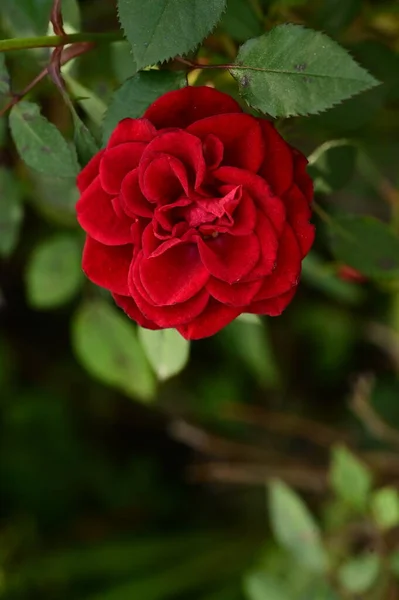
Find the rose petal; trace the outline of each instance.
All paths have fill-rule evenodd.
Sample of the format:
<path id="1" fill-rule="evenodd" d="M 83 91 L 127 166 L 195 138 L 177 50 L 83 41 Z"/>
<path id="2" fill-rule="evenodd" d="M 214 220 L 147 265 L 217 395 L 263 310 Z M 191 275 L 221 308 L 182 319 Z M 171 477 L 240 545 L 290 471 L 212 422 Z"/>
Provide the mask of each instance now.
<path id="1" fill-rule="evenodd" d="M 275 128 L 273 124 L 264 119 L 258 119 L 263 132 L 265 143 L 265 154 L 264 161 L 258 173 L 269 183 L 275 194 L 279 196 L 285 192 L 292 184 L 294 175 L 293 166 L 293 153 L 292 149 L 282 137 Z"/>
<path id="2" fill-rule="evenodd" d="M 125 312 L 128 317 L 132 319 L 136 322 L 142 327 L 149 329 L 156 330 L 161 328 L 152 321 L 146 318 L 142 313 L 131 296 L 120 295 L 114 293 L 112 295 L 117 305 Z"/>
<path id="3" fill-rule="evenodd" d="M 157 154 L 153 153 L 149 162 L 147 155 L 140 166 L 139 172 L 140 186 L 143 193 L 149 202 L 163 204 L 172 202 L 184 193 L 188 195 L 188 181 L 185 167 L 181 161 L 173 156 L 166 154 Z"/>
<path id="4" fill-rule="evenodd" d="M 285 229 L 279 241 L 279 246 L 276 261 L 277 265 L 274 271 L 262 281 L 262 286 L 254 298 L 255 301 L 268 299 L 273 297 L 282 295 L 298 284 L 301 268 L 301 263 L 302 257 L 298 242 L 290 225 L 287 224 Z"/>
<path id="5" fill-rule="evenodd" d="M 205 175 L 206 167 L 202 149 L 202 143 L 198 138 L 183 131 L 171 131 L 158 136 L 147 146 L 140 163 L 140 184 L 144 194 L 148 197 L 146 191 L 143 186 L 145 173 L 150 164 L 157 158 L 157 154 L 167 155 L 179 159 L 186 169 L 190 183 L 198 188 L 202 182 Z M 158 179 L 156 171 L 154 171 L 154 178 Z M 172 165 L 176 164 L 174 160 Z"/>
<path id="6" fill-rule="evenodd" d="M 231 233 L 237 236 L 247 235 L 255 229 L 257 213 L 254 203 L 250 195 L 244 190 L 242 190 L 241 199 L 233 214 L 234 223 L 231 229 Z"/>
<path id="7" fill-rule="evenodd" d="M 196 121 L 207 117 L 213 115 L 224 113 L 241 113 L 242 111 L 238 103 L 228 95 L 206 86 L 198 87 L 188 86 L 181 89 L 172 91 L 165 94 L 155 101 L 144 113 L 144 117 L 150 120 L 157 128 L 164 127 L 175 127 L 184 128 Z"/>
<path id="8" fill-rule="evenodd" d="M 307 167 L 308 161 L 302 153 L 295 149 L 293 149 L 294 163 L 294 180 L 295 182 L 303 193 L 310 204 L 312 200 L 314 192 L 313 182 L 311 178 L 307 172 Z"/>
<path id="9" fill-rule="evenodd" d="M 279 296 L 273 298 L 252 303 L 246 311 L 250 313 L 257 314 L 272 316 L 279 316 L 288 305 L 290 303 L 296 292 L 296 286 L 289 291 Z"/>
<path id="10" fill-rule="evenodd" d="M 258 261 L 260 254 L 260 246 L 257 237 L 253 234 L 246 236 L 237 237 L 227 234 L 220 234 L 217 238 L 204 240 L 200 238 L 198 241 L 198 246 L 202 262 L 211 275 L 226 282 L 231 284 L 237 282 L 251 271 Z"/>
<path id="11" fill-rule="evenodd" d="M 221 167 L 213 172 L 215 178 L 222 182 L 237 185 L 242 185 L 243 189 L 249 193 L 256 206 L 264 212 L 270 220 L 276 231 L 277 235 L 280 235 L 285 225 L 285 208 L 283 202 L 275 195 L 267 184 L 264 179 L 257 175 L 244 170 L 233 167 Z"/>
<path id="12" fill-rule="evenodd" d="M 302 257 L 306 256 L 314 242 L 315 232 L 314 226 L 308 221 L 311 217 L 311 211 L 307 200 L 297 185 L 293 185 L 286 193 L 283 198 L 287 211 L 287 219 L 292 226 L 302 252 Z"/>
<path id="13" fill-rule="evenodd" d="M 203 152 L 208 171 L 209 170 L 213 170 L 219 166 L 223 159 L 224 149 L 223 144 L 214 134 L 208 134 L 203 139 Z"/>
<path id="14" fill-rule="evenodd" d="M 257 119 L 248 114 L 240 113 L 234 114 L 221 114 L 209 117 L 195 122 L 188 127 L 187 131 L 205 140 L 210 133 L 214 135 L 223 142 L 224 149 L 223 164 L 242 168 L 250 171 L 257 172 L 261 165 L 264 159 L 264 144 L 262 131 Z"/>
<path id="15" fill-rule="evenodd" d="M 102 150 L 98 152 L 80 172 L 77 177 L 77 187 L 82 194 L 87 188 L 94 180 L 97 176 L 99 172 L 99 168 L 101 160 L 105 150 Z"/>
<path id="16" fill-rule="evenodd" d="M 147 144 L 132 142 L 130 143 L 123 143 L 106 150 L 101 161 L 99 169 L 101 184 L 106 192 L 114 195 L 119 194 L 122 182 L 124 178 L 129 172 L 137 167 L 146 145 Z"/>
<path id="17" fill-rule="evenodd" d="M 260 280 L 252 282 L 240 283 L 230 285 L 218 279 L 211 277 L 206 287 L 210 294 L 217 300 L 224 304 L 237 307 L 242 307 L 250 304 L 256 294 L 262 286 L 262 281 Z"/>
<path id="18" fill-rule="evenodd" d="M 246 281 L 252 281 L 266 276 L 270 274 L 276 266 L 276 262 L 278 249 L 278 240 L 275 232 L 268 218 L 261 213 L 257 214 L 257 222 L 255 232 L 260 245 L 260 257 L 257 263 L 244 279 Z"/>
<path id="19" fill-rule="evenodd" d="M 87 236 L 83 251 L 82 266 L 83 270 L 89 279 L 94 283 L 113 292 L 124 295 L 129 294 L 128 281 L 128 277 L 130 266 L 133 256 L 133 246 L 130 244 L 122 246 L 107 246 L 98 242 L 89 236 Z"/>
<path id="20" fill-rule="evenodd" d="M 141 260 L 140 264 L 139 275 L 142 285 L 155 305 L 170 305 L 183 302 L 191 298 L 203 288 L 209 278 L 209 274 L 201 261 L 196 244 L 180 243 L 156 257 Z"/>
<path id="21" fill-rule="evenodd" d="M 82 194 L 76 205 L 77 215 L 78 222 L 85 231 L 98 242 L 108 245 L 124 245 L 132 242 L 130 231 L 132 220 L 127 217 L 123 218 L 118 217 L 113 208 L 112 203 L 112 197 L 105 192 L 101 186 L 99 177 L 97 177 Z"/>
<path id="22" fill-rule="evenodd" d="M 242 311 L 239 309 L 227 306 L 218 302 L 212 298 L 210 298 L 207 307 L 195 318 L 184 325 L 177 327 L 177 329 L 184 338 L 190 340 L 199 339 L 212 336 L 236 318 Z"/>
<path id="23" fill-rule="evenodd" d="M 171 237 L 166 240 L 159 239 L 159 237 L 156 237 L 154 233 L 154 223 L 149 223 L 144 231 L 142 238 L 142 246 L 144 258 L 150 258 L 158 256 L 172 247 L 180 243 L 181 241 L 180 239 Z"/>
<path id="24" fill-rule="evenodd" d="M 147 143 L 153 139 L 157 132 L 155 128 L 148 119 L 139 119 L 125 118 L 119 122 L 111 135 L 107 145 L 107 149 L 123 143 L 132 142 L 143 142 Z"/>
<path id="25" fill-rule="evenodd" d="M 153 214 L 153 208 L 142 193 L 139 184 L 139 173 L 138 169 L 134 169 L 127 174 L 123 180 L 121 188 L 120 199 L 122 208 L 127 215 L 134 218 L 138 216 L 141 217 L 147 217 L 151 218 Z"/>

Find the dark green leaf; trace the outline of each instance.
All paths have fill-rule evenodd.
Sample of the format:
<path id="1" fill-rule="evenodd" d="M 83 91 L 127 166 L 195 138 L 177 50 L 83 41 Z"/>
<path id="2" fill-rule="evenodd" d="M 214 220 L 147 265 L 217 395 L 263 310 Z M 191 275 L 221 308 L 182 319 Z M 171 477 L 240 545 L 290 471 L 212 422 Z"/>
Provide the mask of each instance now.
<path id="1" fill-rule="evenodd" d="M 399 71 L 399 54 L 387 46 L 375 40 L 368 40 L 351 47 L 350 50 L 361 63 L 375 76 L 382 82 L 382 86 L 389 100 L 395 101 L 399 99 L 399 79 L 397 75 Z"/>
<path id="2" fill-rule="evenodd" d="M 342 188 L 349 182 L 355 172 L 357 151 L 355 146 L 346 140 L 333 140 L 323 144 L 312 153 L 308 158 L 309 162 L 308 171 L 314 182 L 315 193 L 329 194 Z"/>
<path id="3" fill-rule="evenodd" d="M 10 91 L 10 79 L 5 60 L 5 54 L 0 52 L 0 97 L 9 93 Z"/>
<path id="4" fill-rule="evenodd" d="M 107 384 L 119 389 L 128 395 L 147 401 L 153 397 L 155 390 L 154 378 L 142 349 L 137 339 L 136 330 L 133 324 L 119 311 L 105 302 L 100 300 L 85 303 L 74 316 L 72 328 L 72 335 L 74 347 L 78 358 L 91 375 Z"/>
<path id="5" fill-rule="evenodd" d="M 111 51 L 111 57 L 114 71 L 118 82 L 121 84 L 126 80 L 136 74 L 137 70 L 137 66 L 134 58 L 130 44 L 124 40 L 120 42 L 113 43 L 110 49 Z"/>
<path id="6" fill-rule="evenodd" d="M 302 281 L 315 288 L 321 291 L 331 298 L 347 304 L 354 305 L 359 304 L 364 298 L 363 290 L 356 284 L 340 279 L 336 274 L 334 269 L 313 251 L 304 259 L 302 266 L 302 272 L 301 277 Z"/>
<path id="7" fill-rule="evenodd" d="M 249 38 L 256 37 L 262 34 L 263 29 L 260 21 L 251 4 L 246 0 L 227 0 L 227 9 L 221 21 L 220 26 L 226 33 L 239 42 L 244 42 Z"/>
<path id="8" fill-rule="evenodd" d="M 50 13 L 53 0 L 1 0 L 0 7 L 0 14 L 3 18 L 8 28 L 17 36 L 22 36 L 37 35 L 46 33 L 50 18 Z"/>
<path id="9" fill-rule="evenodd" d="M 368 468 L 361 462 L 348 450 L 342 446 L 338 446 L 333 451 L 330 472 L 330 483 L 335 493 L 341 500 L 354 509 L 361 511 L 365 511 L 369 500 L 372 484 L 372 475 Z"/>
<path id="10" fill-rule="evenodd" d="M 346 590 L 352 594 L 362 594 L 368 591 L 375 582 L 379 574 L 381 565 L 379 556 L 376 554 L 368 553 L 361 556 L 348 560 L 338 569 L 338 578 L 340 583 Z"/>
<path id="11" fill-rule="evenodd" d="M 40 114 L 40 108 L 35 104 L 23 101 L 13 107 L 10 116 L 10 125 L 13 138 L 19 154 L 29 167 L 45 174 L 61 177 L 75 177 L 79 171 L 79 167 L 74 149 L 70 147 L 57 128 Z"/>
<path id="12" fill-rule="evenodd" d="M 299 25 L 287 24 L 276 27 L 263 36 L 248 41 L 241 47 L 237 57 L 236 66 L 231 69 L 231 73 L 238 81 L 241 94 L 250 105 L 274 117 L 281 116 L 286 117 L 320 112 L 358 93 L 375 86 L 379 83 L 355 62 L 347 52 L 335 42 L 322 33 L 306 29 Z"/>
<path id="13" fill-rule="evenodd" d="M 174 329 L 154 330 L 139 328 L 138 333 L 140 342 L 151 365 L 160 380 L 165 380 L 179 373 L 186 365 L 189 357 L 190 343 L 186 340 Z"/>
<path id="14" fill-rule="evenodd" d="M 141 0 L 118 0 L 118 9 L 120 21 L 127 38 L 131 44 L 136 62 L 139 69 L 186 53 L 193 49 L 206 37 L 219 21 L 225 7 L 225 0 L 147 0 L 144 8 Z"/>
<path id="15" fill-rule="evenodd" d="M 372 217 L 366 216 L 341 216 L 334 219 L 331 226 L 331 249 L 337 259 L 354 268 L 366 276 L 375 279 L 394 279 L 399 277 L 399 237 L 385 224 Z"/>
<path id="16" fill-rule="evenodd" d="M 119 121 L 125 118 L 140 118 L 148 106 L 160 96 L 170 91 L 184 87 L 187 84 L 185 74 L 181 72 L 153 71 L 138 73 L 129 79 L 115 92 L 105 116 L 103 126 L 103 140 L 105 144 L 113 130 Z"/>
<path id="17" fill-rule="evenodd" d="M 76 295 L 83 281 L 83 276 L 81 268 L 81 244 L 75 236 L 63 234 L 44 241 L 34 248 L 27 265 L 26 276 L 27 297 L 30 304 L 34 307 L 40 309 L 46 309 L 56 307 L 67 302 Z"/>
<path id="18" fill-rule="evenodd" d="M 23 216 L 23 207 L 21 203 L 21 189 L 19 183 L 14 177 L 12 173 L 3 168 L 0 168 L 0 255 L 7 256 L 12 253 L 17 243 L 21 224 Z"/>
<path id="19" fill-rule="evenodd" d="M 80 118 L 71 100 L 66 92 L 63 92 L 63 97 L 71 112 L 74 125 L 74 139 L 77 153 L 81 168 L 84 167 L 98 151 L 99 148 L 91 132 Z"/>
<path id="20" fill-rule="evenodd" d="M 351 23 L 360 12 L 362 8 L 362 0 L 324 0 L 321 6 L 322 6 L 318 20 L 319 27 L 331 35 L 335 35 L 350 25 Z"/>
<path id="21" fill-rule="evenodd" d="M 323 572 L 327 565 L 327 556 L 323 546 L 320 531 L 318 525 L 302 500 L 292 489 L 282 482 L 274 481 L 269 486 L 269 507 L 271 526 L 277 541 L 301 563 L 313 572 Z"/>

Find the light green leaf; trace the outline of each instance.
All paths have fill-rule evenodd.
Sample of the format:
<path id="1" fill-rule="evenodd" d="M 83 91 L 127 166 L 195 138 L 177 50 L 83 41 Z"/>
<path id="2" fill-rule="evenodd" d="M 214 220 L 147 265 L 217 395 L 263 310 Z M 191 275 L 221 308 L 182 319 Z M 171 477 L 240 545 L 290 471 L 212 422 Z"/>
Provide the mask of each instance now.
<path id="1" fill-rule="evenodd" d="M 10 91 L 10 79 L 5 60 L 5 53 L 0 53 L 0 96 L 8 94 Z"/>
<path id="2" fill-rule="evenodd" d="M 385 224 L 372 217 L 347 215 L 334 218 L 331 224 L 331 233 L 330 244 L 332 252 L 338 260 L 354 268 L 364 275 L 374 279 L 395 279 L 399 277 L 399 237 Z"/>
<path id="3" fill-rule="evenodd" d="M 139 69 L 186 53 L 193 49 L 208 35 L 218 22 L 225 7 L 225 0 L 146 0 L 145 11 L 141 0 L 118 0 L 118 9 L 121 25 L 132 47 L 136 62 Z"/>
<path id="4" fill-rule="evenodd" d="M 332 453 L 332 460 L 330 470 L 330 483 L 336 495 L 345 503 L 352 508 L 361 512 L 366 511 L 371 492 L 372 484 L 372 475 L 367 466 L 357 459 L 348 449 L 343 446 L 337 446 Z"/>
<path id="5" fill-rule="evenodd" d="M 90 119 L 95 125 L 100 126 L 104 117 L 107 107 L 104 101 L 90 89 L 86 87 L 74 78 L 64 68 L 63 72 L 63 76 L 68 88 L 77 102 L 85 112 Z M 72 61 L 67 66 L 72 65 Z"/>
<path id="6" fill-rule="evenodd" d="M 119 389 L 129 396 L 147 401 L 154 397 L 155 389 L 155 381 L 149 365 L 138 341 L 134 325 L 115 308 L 103 301 L 99 300 L 83 304 L 74 316 L 72 326 L 72 340 L 77 357 L 91 375 L 109 385 Z"/>
<path id="7" fill-rule="evenodd" d="M 280 373 L 275 359 L 272 345 L 266 322 L 257 322 L 240 319 L 236 319 L 220 332 L 219 337 L 225 348 L 228 353 L 239 357 L 262 386 L 267 387 L 278 387 L 280 380 Z"/>
<path id="8" fill-rule="evenodd" d="M 74 150 L 70 147 L 57 128 L 40 114 L 40 108 L 35 104 L 23 101 L 13 107 L 10 114 L 10 122 L 11 132 L 19 154 L 29 167 L 45 174 L 61 177 L 75 177 L 80 170 Z"/>
<path id="9" fill-rule="evenodd" d="M 20 227 L 23 217 L 23 207 L 21 201 L 21 189 L 18 182 L 11 172 L 3 168 L 0 168 L 0 256 L 7 256 L 11 254 L 15 247 L 18 241 Z"/>
<path id="10" fill-rule="evenodd" d="M 0 5 L 0 14 L 3 18 L 7 27 L 16 37 L 21 36 L 37 35 L 46 33 L 49 21 L 53 0 L 1 0 Z"/>
<path id="11" fill-rule="evenodd" d="M 292 489 L 282 482 L 274 481 L 269 484 L 269 507 L 271 526 L 275 537 L 279 544 L 292 554 L 298 562 L 313 572 L 323 572 L 327 566 L 327 556 L 323 546 L 320 531 L 318 525 L 302 500 Z"/>
<path id="12" fill-rule="evenodd" d="M 243 42 L 250 38 L 258 36 L 262 34 L 262 24 L 254 10 L 251 4 L 248 0 L 227 0 L 227 8 L 220 23 L 220 26 L 226 33 L 239 42 Z"/>
<path id="13" fill-rule="evenodd" d="M 139 328 L 138 333 L 139 339 L 146 355 L 155 372 L 160 380 L 165 380 L 179 373 L 186 365 L 189 357 L 190 343 L 186 340 L 174 329 L 154 330 Z"/>
<path id="14" fill-rule="evenodd" d="M 371 499 L 371 505 L 374 518 L 378 526 L 383 530 L 387 530 L 397 526 L 399 523 L 399 495 L 397 489 L 390 487 L 385 487 L 374 492 L 374 493 Z"/>
<path id="15" fill-rule="evenodd" d="M 63 234 L 44 241 L 35 247 L 28 261 L 26 273 L 26 284 L 28 301 L 34 308 L 45 309 L 56 307 L 65 303 L 72 299 L 78 291 L 83 281 L 83 276 L 81 268 L 81 243 L 75 236 Z"/>
<path id="16" fill-rule="evenodd" d="M 146 109 L 160 96 L 170 91 L 184 87 L 187 83 L 185 74 L 181 72 L 162 71 L 153 70 L 146 72 L 138 73 L 124 83 L 115 93 L 106 113 L 103 125 L 103 140 L 105 145 L 110 135 L 120 120 L 127 118 L 137 118 L 141 117 Z"/>
<path id="17" fill-rule="evenodd" d="M 137 66 L 134 58 L 130 44 L 125 40 L 113 43 L 110 48 L 113 68 L 118 82 L 121 84 L 126 80 L 136 74 L 137 70 Z"/>
<path id="18" fill-rule="evenodd" d="M 294 24 L 284 24 L 276 27 L 266 34 L 248 41 L 240 48 L 236 62 L 230 71 L 237 80 L 243 97 L 251 106 L 275 117 L 279 116 L 286 117 L 318 113 L 358 93 L 378 85 L 377 80 L 357 64 L 346 51 L 323 33 L 310 30 Z"/>
<path id="19" fill-rule="evenodd" d="M 277 579 L 270 575 L 262 571 L 254 571 L 245 577 L 244 582 L 244 590 L 247 600 L 287 600 L 287 594 L 285 589 Z"/>
<path id="20" fill-rule="evenodd" d="M 353 594 L 362 594 L 368 591 L 375 582 L 379 574 L 381 566 L 379 556 L 376 554 L 368 553 L 350 560 L 343 564 L 338 571 L 338 579 L 343 587 L 349 592 Z"/>
<path id="21" fill-rule="evenodd" d="M 329 194 L 342 188 L 348 183 L 353 176 L 355 170 L 356 164 L 357 149 L 354 145 L 346 140 L 331 140 L 318 147 L 308 158 L 308 171 L 313 180 L 315 192 L 325 194 Z"/>

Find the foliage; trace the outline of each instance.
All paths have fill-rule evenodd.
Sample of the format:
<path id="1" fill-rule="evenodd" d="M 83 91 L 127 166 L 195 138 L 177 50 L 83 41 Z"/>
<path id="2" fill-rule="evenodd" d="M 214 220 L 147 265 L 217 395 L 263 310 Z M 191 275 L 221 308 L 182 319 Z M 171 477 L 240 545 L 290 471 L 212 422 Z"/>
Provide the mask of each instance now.
<path id="1" fill-rule="evenodd" d="M 399 596 L 399 492 L 397 479 L 399 443 L 399 145 L 399 11 L 394 0 L 117 0 L 4 0 L 0 1 L 0 459 L 0 600 L 349 600 L 393 600 Z M 174 330 L 154 331 L 137 327 L 114 304 L 108 293 L 88 283 L 81 270 L 83 239 L 75 218 L 76 175 L 106 141 L 121 118 L 138 118 L 160 95 L 187 85 L 211 85 L 235 97 L 247 112 L 273 120 L 283 137 L 307 155 L 315 189 L 313 208 L 317 242 L 303 264 L 300 290 L 291 306 L 276 320 L 243 315 L 212 338 L 190 344 Z"/>

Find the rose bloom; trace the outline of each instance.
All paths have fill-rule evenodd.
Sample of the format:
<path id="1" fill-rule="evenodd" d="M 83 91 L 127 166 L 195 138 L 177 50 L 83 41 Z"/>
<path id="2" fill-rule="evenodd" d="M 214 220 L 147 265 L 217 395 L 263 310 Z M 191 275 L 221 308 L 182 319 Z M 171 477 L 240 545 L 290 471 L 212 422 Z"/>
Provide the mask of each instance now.
<path id="1" fill-rule="evenodd" d="M 315 230 L 309 222 L 313 187 L 306 170 L 307 161 L 301 153 L 287 144 L 269 121 L 243 113 L 239 105 L 230 96 L 208 87 L 186 87 L 162 96 L 148 108 L 141 119 L 124 119 L 116 126 L 105 149 L 99 151 L 77 177 L 81 196 L 77 204 L 78 221 L 87 234 L 83 255 L 83 270 L 91 281 L 109 290 L 117 304 L 139 325 L 150 329 L 175 328 L 187 339 L 198 339 L 213 335 L 243 312 L 274 316 L 279 315 L 293 298 L 300 278 L 301 262 L 311 247 Z"/>

